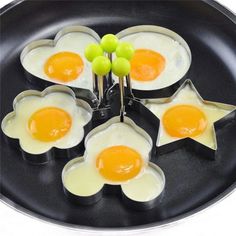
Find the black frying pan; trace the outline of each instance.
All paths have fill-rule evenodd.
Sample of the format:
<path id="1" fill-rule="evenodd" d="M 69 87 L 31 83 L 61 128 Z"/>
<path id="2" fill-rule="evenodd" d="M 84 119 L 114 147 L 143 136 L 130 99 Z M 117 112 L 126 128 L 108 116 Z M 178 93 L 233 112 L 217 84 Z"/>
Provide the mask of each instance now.
<path id="1" fill-rule="evenodd" d="M 78 24 L 89 26 L 98 32 L 101 36 L 106 33 L 116 33 L 127 27 L 142 24 L 151 24 L 163 26 L 172 29 L 182 36 L 188 43 L 192 52 L 193 60 L 190 70 L 189 76 L 204 99 L 236 105 L 236 16 L 214 1 L 88 1 L 34 1 L 16 1 L 1 10 L 1 36 L 0 55 L 1 77 L 1 119 L 12 110 L 12 101 L 18 93 L 28 88 L 19 57 L 21 51 L 26 44 L 33 40 L 43 38 L 51 38 L 64 26 Z M 2 132 L 1 133 L 1 197 L 3 201 L 31 215 L 56 223 L 72 227 L 85 228 L 92 227 L 97 229 L 107 228 L 132 229 L 163 225 L 190 215 L 207 207 L 224 197 L 236 187 L 236 122 L 232 122 L 230 126 L 217 132 L 218 146 L 219 150 L 215 161 L 205 159 L 198 154 L 183 148 L 164 155 L 152 157 L 152 161 L 160 166 L 165 173 L 167 182 L 162 204 L 149 211 L 136 211 L 125 207 L 117 196 L 113 194 L 106 195 L 98 204 L 88 207 L 72 205 L 66 198 L 63 192 L 60 173 L 67 160 L 58 160 L 47 165 L 41 166 L 30 165 L 23 161 L 20 151 L 13 149 L 5 143 Z M 146 116 L 140 116 L 140 109 L 128 109 L 129 116 L 149 133 L 154 140 L 156 137 L 155 126 Z"/>

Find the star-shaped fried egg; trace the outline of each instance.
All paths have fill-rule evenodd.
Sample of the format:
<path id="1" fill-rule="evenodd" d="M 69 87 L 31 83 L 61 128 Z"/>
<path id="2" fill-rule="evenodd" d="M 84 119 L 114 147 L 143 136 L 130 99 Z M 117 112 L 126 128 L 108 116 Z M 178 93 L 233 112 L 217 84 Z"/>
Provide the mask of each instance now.
<path id="1" fill-rule="evenodd" d="M 85 156 L 74 159 L 65 166 L 62 175 L 62 181 L 65 189 L 75 196 L 84 197 L 90 197 L 100 193 L 105 185 L 115 185 L 120 186 L 124 197 L 133 201 L 146 203 L 158 197 L 164 189 L 165 181 L 164 175 L 160 168 L 154 164 L 149 162 L 150 154 L 152 147 L 152 139 L 145 131 L 140 128 L 130 119 L 126 117 L 124 122 L 120 122 L 118 117 L 114 117 L 104 124 L 97 127 L 88 134 L 85 141 Z"/>
<path id="2" fill-rule="evenodd" d="M 157 147 L 159 147 L 182 139 L 189 138 L 194 140 L 199 143 L 200 143 L 213 150 L 217 150 L 217 144 L 214 123 L 218 121 L 232 112 L 236 110 L 235 106 L 215 102 L 205 101 L 200 96 L 190 80 L 186 80 L 184 84 L 178 89 L 174 95 L 168 98 L 154 99 L 150 99 L 145 102 L 146 107 L 150 109 L 160 120 L 160 126 L 157 141 Z"/>
<path id="3" fill-rule="evenodd" d="M 88 104 L 82 100 L 76 99 L 72 90 L 64 86 L 56 85 L 48 88 L 41 92 L 34 90 L 25 91 L 19 94 L 15 99 L 13 105 L 14 111 L 8 114 L 2 121 L 2 129 L 5 135 L 14 139 L 19 139 L 20 147 L 26 152 L 32 154 L 41 154 L 47 152 L 53 147 L 60 149 L 69 149 L 79 144 L 82 140 L 84 136 L 84 127 L 91 119 L 92 110 Z"/>

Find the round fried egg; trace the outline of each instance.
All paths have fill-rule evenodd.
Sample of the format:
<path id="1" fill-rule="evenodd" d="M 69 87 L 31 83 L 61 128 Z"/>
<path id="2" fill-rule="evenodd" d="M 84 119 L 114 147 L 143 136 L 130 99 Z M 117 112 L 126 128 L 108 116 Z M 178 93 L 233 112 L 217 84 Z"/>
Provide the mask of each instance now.
<path id="1" fill-rule="evenodd" d="M 132 43 L 135 49 L 134 55 L 130 61 L 131 65 L 131 69 L 130 76 L 132 80 L 132 88 L 140 90 L 152 90 L 164 88 L 169 86 L 173 84 L 179 80 L 185 75 L 189 68 L 191 63 L 191 56 L 189 51 L 181 44 L 177 41 L 170 37 L 164 34 L 152 32 L 138 32 L 120 38 L 120 40 Z"/>
<path id="2" fill-rule="evenodd" d="M 89 34 L 81 32 L 73 32 L 63 35 L 65 36 L 60 37 L 55 46 L 40 46 L 31 50 L 23 57 L 22 62 L 23 67 L 30 73 L 37 77 L 54 83 L 68 85 L 68 86 L 82 88 L 92 90 L 92 72 L 91 65 L 84 56 L 84 52 L 87 45 L 91 43 L 97 43 L 97 40 Z"/>

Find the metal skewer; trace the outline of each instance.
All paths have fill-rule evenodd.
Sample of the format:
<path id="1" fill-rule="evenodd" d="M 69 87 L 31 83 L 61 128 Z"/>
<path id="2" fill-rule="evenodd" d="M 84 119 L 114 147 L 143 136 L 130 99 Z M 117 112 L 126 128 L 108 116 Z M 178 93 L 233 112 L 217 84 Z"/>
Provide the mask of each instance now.
<path id="1" fill-rule="evenodd" d="M 104 77 L 102 76 L 98 76 L 98 93 L 99 107 L 102 106 L 104 94 Z"/>
<path id="2" fill-rule="evenodd" d="M 126 78 L 126 82 L 128 94 L 130 96 L 133 98 L 134 96 L 132 91 L 132 87 L 130 75 L 129 73 L 125 78 Z"/>
<path id="3" fill-rule="evenodd" d="M 125 111 L 124 98 L 124 79 L 123 77 L 119 77 L 119 81 L 120 95 L 120 101 L 121 105 L 120 112 L 120 122 L 123 122 L 124 120 Z"/>
<path id="4" fill-rule="evenodd" d="M 108 88 L 112 86 L 113 84 L 112 75 L 112 71 L 110 71 L 109 74 L 107 82 L 108 83 L 107 86 Z M 108 53 L 107 55 L 109 60 L 110 60 L 111 64 L 112 62 L 112 53 Z"/>
<path id="5" fill-rule="evenodd" d="M 125 58 L 121 58 L 121 57 L 115 59 L 112 64 L 112 71 L 119 79 L 120 98 L 120 122 L 122 122 L 124 121 L 125 111 L 124 98 L 125 96 L 124 81 L 125 78 L 128 77 L 128 81 L 130 78 L 129 79 L 130 67 L 130 62 Z M 128 82 L 131 87 L 130 81 L 129 80 Z"/>
<path id="6" fill-rule="evenodd" d="M 94 73 L 92 73 L 93 85 L 93 91 L 94 93 L 97 97 L 98 99 L 99 93 L 98 82 L 98 78 L 96 74 Z"/>

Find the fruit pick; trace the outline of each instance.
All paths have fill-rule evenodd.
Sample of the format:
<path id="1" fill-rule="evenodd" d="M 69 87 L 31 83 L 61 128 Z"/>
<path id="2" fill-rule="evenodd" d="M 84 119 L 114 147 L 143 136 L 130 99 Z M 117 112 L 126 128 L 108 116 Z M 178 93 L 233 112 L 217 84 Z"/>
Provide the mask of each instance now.
<path id="1" fill-rule="evenodd" d="M 111 34 L 107 34 L 103 36 L 100 43 L 102 48 L 107 54 L 107 55 L 111 62 L 112 62 L 112 53 L 116 51 L 117 46 L 118 46 L 119 42 L 118 38 L 115 35 Z M 109 87 L 112 86 L 113 82 L 112 77 L 112 75 L 110 71 L 108 78 L 108 85 Z"/>
<path id="2" fill-rule="evenodd" d="M 130 62 L 125 58 L 121 57 L 117 57 L 112 63 L 112 72 L 119 78 L 120 96 L 121 104 L 120 117 L 120 121 L 123 122 L 124 120 L 125 107 L 124 104 L 124 77 L 129 75 L 130 69 Z"/>
<path id="3" fill-rule="evenodd" d="M 104 52 L 102 48 L 99 44 L 94 43 L 90 43 L 86 48 L 84 53 L 87 60 L 92 63 L 95 58 L 99 56 L 103 56 Z M 97 95 L 95 96 L 99 97 L 98 84 L 98 80 L 97 76 L 93 71 L 93 92 Z"/>
<path id="4" fill-rule="evenodd" d="M 114 52 L 115 52 L 119 42 L 118 38 L 115 35 L 111 34 L 107 34 L 103 36 L 101 40 L 101 46 L 104 51 L 110 54 Z"/>
<path id="5" fill-rule="evenodd" d="M 103 76 L 107 75 L 110 72 L 111 68 L 111 63 L 109 59 L 107 57 L 103 56 L 99 56 L 95 58 L 92 63 L 92 70 L 94 74 L 98 76 L 98 83 L 99 99 L 99 103 L 100 105 L 103 99 L 104 90 L 103 85 Z"/>
<path id="6" fill-rule="evenodd" d="M 135 50 L 132 44 L 127 42 L 120 42 L 116 49 L 116 54 L 117 58 L 120 57 L 128 59 L 126 60 L 131 60 L 134 54 Z M 127 76 L 126 74 L 126 85 L 129 92 L 129 95 L 133 97 L 132 90 L 130 75 L 129 73 Z"/>

